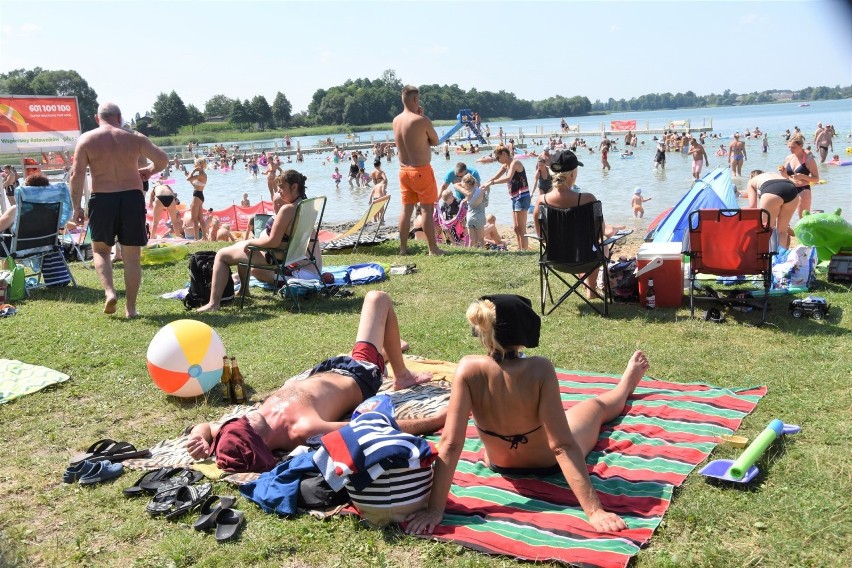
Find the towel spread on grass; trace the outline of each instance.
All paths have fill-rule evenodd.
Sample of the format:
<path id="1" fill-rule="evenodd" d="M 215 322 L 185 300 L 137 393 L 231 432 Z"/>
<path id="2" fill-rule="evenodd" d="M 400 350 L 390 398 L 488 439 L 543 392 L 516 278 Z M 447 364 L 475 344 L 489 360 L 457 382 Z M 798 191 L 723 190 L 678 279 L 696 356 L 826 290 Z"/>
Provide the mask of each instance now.
<path id="1" fill-rule="evenodd" d="M 587 458 L 589 475 L 605 509 L 619 514 L 629 526 L 628 530 L 617 533 L 598 533 L 594 531 L 561 474 L 544 477 L 495 474 L 480 461 L 482 446 L 473 422 L 469 422 L 464 450 L 457 468 L 443 521 L 435 528 L 434 538 L 458 544 L 487 553 L 511 556 L 526 560 L 554 560 L 586 566 L 624 567 L 653 534 L 669 505 L 674 487 L 681 485 L 691 471 L 708 456 L 722 435 L 733 433 L 766 393 L 766 387 L 727 389 L 699 383 L 676 383 L 644 378 L 628 401 L 623 415 L 603 427 L 598 443 Z M 620 379 L 614 375 L 597 375 L 557 370 L 563 404 L 566 410 L 580 401 L 611 389 Z"/>
<path id="2" fill-rule="evenodd" d="M 69 375 L 45 367 L 27 364 L 17 360 L 0 359 L 0 405 L 27 394 L 35 392 L 53 384 L 63 382 L 69 379 Z"/>

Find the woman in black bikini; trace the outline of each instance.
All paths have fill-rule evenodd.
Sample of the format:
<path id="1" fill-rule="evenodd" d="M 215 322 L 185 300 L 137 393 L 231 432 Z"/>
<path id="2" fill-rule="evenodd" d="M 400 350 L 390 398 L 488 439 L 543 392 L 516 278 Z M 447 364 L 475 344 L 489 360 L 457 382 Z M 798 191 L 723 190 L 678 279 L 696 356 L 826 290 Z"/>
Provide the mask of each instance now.
<path id="1" fill-rule="evenodd" d="M 538 346 L 540 320 L 529 299 L 513 295 L 483 296 L 468 308 L 467 318 L 489 355 L 468 355 L 461 360 L 455 372 L 445 426 L 439 444 L 439 458 L 435 463 L 434 480 L 428 507 L 410 516 L 407 531 L 412 534 L 430 533 L 442 519 L 453 476 L 462 451 L 469 418 L 471 414 L 484 448 L 483 462 L 497 473 L 549 475 L 560 471 L 574 492 L 590 523 L 598 531 L 618 531 L 627 528 L 623 520 L 615 514 L 604 511 L 589 478 L 584 458 L 595 446 L 602 425 L 620 415 L 626 402 L 648 367 L 648 361 L 642 351 L 635 351 L 618 385 L 600 396 L 580 402 L 567 411 L 563 410 L 555 368 L 548 359 L 541 357 L 523 357 L 522 349 Z"/>
<path id="2" fill-rule="evenodd" d="M 818 167 L 813 156 L 805 151 L 802 137 L 795 136 L 787 143 L 791 153 L 787 157 L 783 166 L 779 167 L 779 172 L 787 179 L 795 184 L 800 199 L 796 209 L 800 219 L 804 210 L 810 211 L 812 202 L 811 185 L 819 183 Z"/>
<path id="3" fill-rule="evenodd" d="M 222 295 L 226 285 L 226 279 L 230 277 L 229 267 L 248 262 L 246 247 L 250 245 L 261 247 L 277 247 L 289 239 L 289 231 L 299 202 L 306 198 L 305 189 L 306 176 L 294 170 L 286 170 L 275 179 L 276 187 L 283 202 L 282 206 L 267 224 L 265 230 L 254 238 L 238 242 L 218 251 L 214 261 L 210 301 L 204 306 L 198 308 L 197 312 L 215 311 L 219 309 Z M 260 270 L 251 274 L 262 281 L 272 282 L 273 275 L 270 271 Z M 243 267 L 238 266 L 239 281 L 248 287 L 248 275 Z M 254 251 L 253 264 L 267 264 L 268 262 L 262 253 Z"/>
<path id="4" fill-rule="evenodd" d="M 203 214 L 204 192 L 208 178 L 206 171 L 206 159 L 202 158 L 197 158 L 194 163 L 194 169 L 186 175 L 186 179 L 193 186 L 193 198 L 190 206 L 191 220 L 195 239 L 200 234 L 202 240 L 206 240 L 207 229 Z"/>
<path id="5" fill-rule="evenodd" d="M 156 238 L 159 236 L 157 232 L 162 216 L 164 208 L 168 213 L 172 224 L 173 231 L 179 224 L 179 217 L 175 201 L 176 195 L 170 186 L 163 183 L 158 183 L 153 189 L 149 197 L 149 207 L 153 207 L 153 219 L 151 231 L 151 238 Z M 182 236 L 182 233 L 175 233 L 176 236 Z"/>

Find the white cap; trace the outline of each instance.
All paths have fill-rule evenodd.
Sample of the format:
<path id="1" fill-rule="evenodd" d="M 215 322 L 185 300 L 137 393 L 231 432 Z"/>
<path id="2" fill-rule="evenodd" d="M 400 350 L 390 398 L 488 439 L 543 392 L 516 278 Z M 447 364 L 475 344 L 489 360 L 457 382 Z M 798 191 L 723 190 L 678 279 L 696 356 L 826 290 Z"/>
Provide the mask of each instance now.
<path id="1" fill-rule="evenodd" d="M 642 191 L 642 188 L 640 187 L 636 187 L 634 190 L 634 194 L 639 195 L 641 195 Z"/>

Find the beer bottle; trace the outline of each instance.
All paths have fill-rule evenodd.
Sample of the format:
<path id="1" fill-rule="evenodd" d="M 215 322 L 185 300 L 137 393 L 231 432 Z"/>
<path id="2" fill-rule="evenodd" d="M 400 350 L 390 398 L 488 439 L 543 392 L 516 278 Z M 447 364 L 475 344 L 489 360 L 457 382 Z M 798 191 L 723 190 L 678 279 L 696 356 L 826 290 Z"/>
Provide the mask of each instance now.
<path id="1" fill-rule="evenodd" d="M 653 279 L 649 279 L 648 283 L 648 287 L 646 291 L 646 309 L 655 309 L 656 307 L 655 289 L 654 288 Z"/>
<path id="2" fill-rule="evenodd" d="M 232 379 L 232 371 L 230 363 L 227 356 L 223 356 L 223 367 L 221 379 L 221 391 L 223 399 L 232 403 L 231 387 Z"/>
<path id="3" fill-rule="evenodd" d="M 245 403 L 247 401 L 243 376 L 240 371 L 235 357 L 231 357 L 231 389 L 233 402 L 239 404 Z"/>

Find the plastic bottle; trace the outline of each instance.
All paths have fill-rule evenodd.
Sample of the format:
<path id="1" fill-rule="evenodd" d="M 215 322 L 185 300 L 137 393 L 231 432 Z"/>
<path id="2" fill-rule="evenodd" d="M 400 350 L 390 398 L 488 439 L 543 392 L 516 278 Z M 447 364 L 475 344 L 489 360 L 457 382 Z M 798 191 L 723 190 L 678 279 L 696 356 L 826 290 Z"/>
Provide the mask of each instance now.
<path id="1" fill-rule="evenodd" d="M 239 404 L 246 403 L 246 398 L 245 387 L 243 377 L 240 371 L 235 357 L 231 357 L 231 386 L 232 402 Z"/>
<path id="2" fill-rule="evenodd" d="M 223 367 L 221 379 L 221 390 L 223 399 L 227 401 L 232 402 L 231 386 L 232 382 L 232 372 L 231 365 L 227 356 L 223 356 Z"/>
<path id="3" fill-rule="evenodd" d="M 648 287 L 646 291 L 646 309 L 656 309 L 656 300 L 653 279 L 649 279 L 648 283 Z"/>

